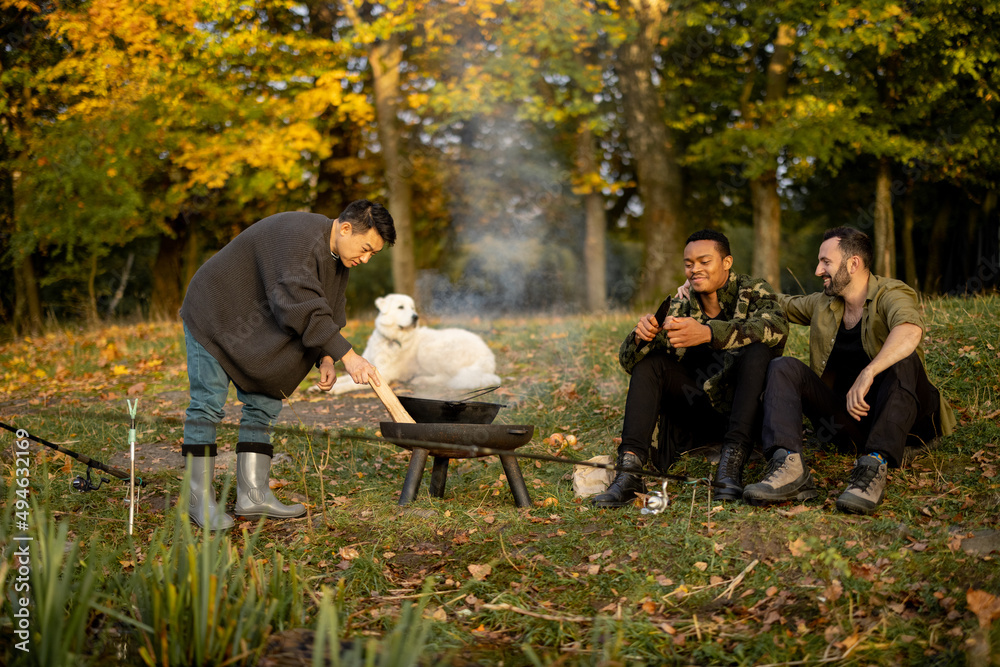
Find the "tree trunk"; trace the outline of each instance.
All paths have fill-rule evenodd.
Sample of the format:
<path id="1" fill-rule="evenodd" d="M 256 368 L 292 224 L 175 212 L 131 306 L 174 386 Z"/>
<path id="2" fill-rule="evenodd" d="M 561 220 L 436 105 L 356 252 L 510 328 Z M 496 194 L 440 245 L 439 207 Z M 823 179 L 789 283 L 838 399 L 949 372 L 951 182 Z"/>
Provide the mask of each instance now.
<path id="1" fill-rule="evenodd" d="M 875 254 L 875 262 L 874 273 L 889 278 L 895 278 L 896 267 L 895 233 L 892 206 L 891 179 L 891 164 L 889 159 L 882 157 L 879 162 L 876 180 L 876 194 L 874 220 L 874 235 L 873 242 Z"/>
<path id="2" fill-rule="evenodd" d="M 607 270 L 606 245 L 607 219 L 602 195 L 596 191 L 585 195 L 586 234 L 585 243 L 586 299 L 587 311 L 591 313 L 601 313 L 607 310 Z"/>
<path id="3" fill-rule="evenodd" d="M 389 196 L 388 209 L 393 218 L 397 236 L 396 243 L 391 255 L 394 287 L 395 291 L 417 296 L 414 239 L 412 220 L 412 186 L 409 179 L 412 174 L 412 163 L 401 154 L 402 135 L 398 123 L 398 103 L 400 92 L 400 66 L 402 62 L 402 46 L 395 32 L 370 46 L 368 57 L 372 69 L 377 129 L 385 167 L 385 173 Z M 342 10 L 357 30 L 361 28 L 363 20 L 356 6 L 349 1 L 342 5 Z"/>
<path id="4" fill-rule="evenodd" d="M 913 233 L 915 225 L 914 198 L 911 186 L 911 190 L 903 201 L 902 209 L 903 221 L 903 230 L 902 239 L 904 255 L 904 268 L 905 282 L 915 290 L 920 291 L 917 272 Z"/>
<path id="5" fill-rule="evenodd" d="M 99 256 L 93 247 L 90 251 L 90 268 L 87 283 L 87 293 L 88 297 L 84 314 L 87 322 L 92 325 L 99 323 L 100 319 L 97 308 L 96 289 L 96 279 L 98 272 Z"/>
<path id="6" fill-rule="evenodd" d="M 753 224 L 754 242 L 752 275 L 764 278 L 776 290 L 780 291 L 780 260 L 781 216 L 780 200 L 777 190 L 777 179 L 775 171 L 771 171 L 750 181 L 751 195 L 753 210 Z"/>
<path id="7" fill-rule="evenodd" d="M 775 289 L 780 291 L 780 260 L 781 210 L 776 166 L 777 154 L 763 156 L 769 167 L 763 174 L 750 180 L 751 198 L 753 211 L 754 247 L 752 274 L 766 279 Z M 777 112 L 777 103 L 786 97 L 789 74 L 794 56 L 795 29 L 792 24 L 781 23 L 773 44 L 775 50 L 767 67 L 765 97 L 768 107 L 760 123 L 762 131 L 771 124 L 771 115 Z M 750 118 L 749 109 L 744 109 L 744 117 Z"/>
<path id="8" fill-rule="evenodd" d="M 13 318 L 13 326 L 15 331 L 21 333 L 39 333 L 42 329 L 42 312 L 40 296 L 31 258 L 29 254 L 14 266 L 15 290 L 15 298 Z"/>
<path id="9" fill-rule="evenodd" d="M 640 303 L 649 303 L 673 291 L 683 278 L 682 217 L 682 191 L 681 172 L 678 162 L 679 151 L 672 131 L 665 122 L 663 95 L 654 84 L 651 74 L 655 67 L 655 57 L 667 3 L 654 0 L 630 0 L 639 29 L 633 40 L 629 40 L 620 48 L 618 73 L 626 112 L 626 133 L 630 150 L 635 159 L 635 167 L 638 190 L 643 206 L 642 233 L 645 255 L 636 297 Z"/>
<path id="10" fill-rule="evenodd" d="M 369 55 L 374 78 L 374 93 L 379 140 L 385 165 L 385 173 L 389 194 L 389 211 L 393 217 L 397 238 L 391 255 L 394 287 L 395 291 L 416 296 L 416 274 L 414 240 L 412 221 L 412 186 L 409 179 L 412 174 L 412 164 L 402 156 L 400 147 L 402 139 L 397 116 L 402 51 L 397 39 L 394 35 L 387 40 L 373 46 Z"/>
<path id="11" fill-rule="evenodd" d="M 948 234 L 948 229 L 952 207 L 950 195 L 948 196 L 939 210 L 932 227 L 929 245 L 929 251 L 926 272 L 924 279 L 925 290 L 932 293 L 936 293 L 941 289 L 942 275 L 942 250 L 945 246 Z"/>
<path id="12" fill-rule="evenodd" d="M 183 275 L 181 268 L 184 245 L 183 239 L 164 236 L 161 240 L 153 271 L 153 287 L 149 314 L 152 319 L 175 319 L 182 302 L 183 296 L 181 289 Z"/>
<path id="13" fill-rule="evenodd" d="M 123 269 L 119 285 L 108 306 L 106 313 L 106 318 L 112 318 L 118 305 L 122 299 L 128 282 L 135 255 L 134 252 L 130 252 L 127 257 L 125 265 Z"/>
<path id="14" fill-rule="evenodd" d="M 187 233 L 185 243 L 183 271 L 183 278 L 181 284 L 181 299 L 183 299 L 190 282 L 201 265 L 201 258 L 202 250 L 201 235 L 196 227 L 189 222 L 187 228 Z"/>
<path id="15" fill-rule="evenodd" d="M 603 196 L 595 186 L 588 185 L 584 195 L 585 221 L 584 266 L 586 289 L 586 308 L 588 312 L 597 313 L 605 311 L 607 306 L 606 260 L 606 244 L 607 222 Z M 578 163 L 580 172 L 586 181 L 590 181 L 590 176 L 598 173 L 599 167 L 596 158 L 597 146 L 592 132 L 585 125 L 579 135 L 578 152 Z"/>

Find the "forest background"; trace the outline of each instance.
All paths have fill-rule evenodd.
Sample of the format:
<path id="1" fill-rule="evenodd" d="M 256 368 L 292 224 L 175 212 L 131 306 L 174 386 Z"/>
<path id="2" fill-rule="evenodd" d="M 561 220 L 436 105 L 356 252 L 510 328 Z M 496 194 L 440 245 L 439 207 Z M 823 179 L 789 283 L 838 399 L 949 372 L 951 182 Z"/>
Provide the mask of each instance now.
<path id="1" fill-rule="evenodd" d="M 9 336 L 40 329 L 46 320 L 176 316 L 187 282 L 205 259 L 253 222 L 278 211 L 304 209 L 335 216 L 350 200 L 365 197 L 384 201 L 397 222 L 398 244 L 352 284 L 349 302 L 362 309 L 388 290 L 411 293 L 429 310 L 599 312 L 611 306 L 652 304 L 682 281 L 680 255 L 687 233 L 705 227 L 721 228 L 732 237 L 738 270 L 764 276 L 783 291 L 810 291 L 818 236 L 826 227 L 851 223 L 875 238 L 877 273 L 901 278 L 926 293 L 976 293 L 996 287 L 1000 273 L 998 234 L 1000 3 L 949 0 L 737 3 L 725 1 L 579 0 L 331 2 L 271 0 L 42 2 L 2 0 L 0 4 L 0 322 Z"/>

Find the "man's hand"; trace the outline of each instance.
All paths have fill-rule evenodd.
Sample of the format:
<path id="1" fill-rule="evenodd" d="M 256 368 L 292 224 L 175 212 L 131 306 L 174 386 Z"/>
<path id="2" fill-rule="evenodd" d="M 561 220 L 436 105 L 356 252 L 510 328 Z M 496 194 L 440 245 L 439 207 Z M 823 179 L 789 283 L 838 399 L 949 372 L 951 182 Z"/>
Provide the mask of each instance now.
<path id="1" fill-rule="evenodd" d="M 675 297 L 687 301 L 690 295 L 690 281 L 686 280 L 683 284 L 678 287 Z"/>
<path id="2" fill-rule="evenodd" d="M 330 391 L 336 382 L 336 374 L 333 357 L 325 356 L 321 359 L 319 368 L 320 374 L 320 379 L 316 386 L 323 391 Z"/>
<path id="3" fill-rule="evenodd" d="M 847 411 L 855 420 L 859 421 L 868 414 L 870 407 L 864 399 L 872 385 L 875 374 L 870 368 L 865 368 L 858 376 L 848 393 L 846 399 L 846 407 Z"/>
<path id="4" fill-rule="evenodd" d="M 692 347 L 710 342 L 712 338 L 711 328 L 690 317 L 681 317 L 679 318 L 668 318 L 665 328 L 671 345 L 676 348 L 683 348 Z"/>
<path id="5" fill-rule="evenodd" d="M 355 383 L 360 384 L 367 384 L 371 378 L 374 382 L 375 386 L 380 386 L 379 377 L 374 366 L 351 349 L 341 360 L 344 364 L 345 368 Z"/>
<path id="6" fill-rule="evenodd" d="M 891 329 L 881 349 L 866 368 L 862 370 L 849 391 L 846 398 L 846 408 L 848 412 L 854 419 L 859 420 L 868 414 L 870 407 L 864 400 L 873 383 L 874 378 L 886 369 L 904 359 L 915 352 L 922 338 L 923 332 L 922 328 L 916 324 L 910 323 L 901 323 Z"/>
<path id="7" fill-rule="evenodd" d="M 648 342 L 653 340 L 654 337 L 662 330 L 662 326 L 657 322 L 653 314 L 647 313 L 641 317 L 635 329 L 635 335 L 636 339 Z M 673 318 L 667 317 L 665 321 L 669 321 Z"/>

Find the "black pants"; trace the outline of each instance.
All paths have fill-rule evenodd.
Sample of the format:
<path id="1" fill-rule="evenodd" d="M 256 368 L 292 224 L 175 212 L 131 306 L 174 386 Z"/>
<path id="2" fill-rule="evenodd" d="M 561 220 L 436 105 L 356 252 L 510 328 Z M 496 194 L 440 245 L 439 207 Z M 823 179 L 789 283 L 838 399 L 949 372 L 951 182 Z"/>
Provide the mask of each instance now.
<path id="1" fill-rule="evenodd" d="M 763 443 L 765 456 L 769 458 L 777 448 L 783 448 L 791 452 L 801 452 L 803 444 L 803 415 L 810 417 L 818 439 L 845 447 L 853 446 L 860 453 L 880 452 L 886 455 L 892 467 L 901 466 L 908 433 L 918 421 L 933 420 L 939 407 L 940 395 L 928 378 L 918 356 L 914 353 L 877 375 L 865 399 L 870 407 L 868 415 L 858 421 L 848 414 L 846 407 L 846 394 L 835 393 L 807 366 L 796 358 L 784 357 L 773 360 L 768 367 L 767 382 L 764 394 Z"/>
<path id="2" fill-rule="evenodd" d="M 687 353 L 682 361 L 666 350 L 653 350 L 633 368 L 627 395 L 619 454 L 629 451 L 635 453 L 643 461 L 647 461 L 651 439 L 661 412 L 665 412 L 672 425 L 696 433 L 701 442 L 719 441 L 751 446 L 760 427 L 761 400 L 768 364 L 772 357 L 771 349 L 763 343 L 755 343 L 741 349 L 733 369 L 735 385 L 732 410 L 727 417 L 714 409 L 701 386 L 720 369 L 724 352 L 696 355 L 697 363 L 686 363 Z"/>

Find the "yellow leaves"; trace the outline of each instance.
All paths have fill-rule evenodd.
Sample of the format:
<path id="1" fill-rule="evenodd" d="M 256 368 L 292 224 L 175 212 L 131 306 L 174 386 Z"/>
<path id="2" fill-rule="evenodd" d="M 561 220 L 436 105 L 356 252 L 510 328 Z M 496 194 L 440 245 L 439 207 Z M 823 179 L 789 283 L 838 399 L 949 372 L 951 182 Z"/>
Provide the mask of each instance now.
<path id="1" fill-rule="evenodd" d="M 352 547 L 341 547 L 338 552 L 338 556 L 344 560 L 352 561 L 360 557 L 360 553 L 356 548 Z"/>
<path id="2" fill-rule="evenodd" d="M 592 171 L 578 176 L 573 180 L 572 190 L 574 194 L 581 195 L 599 192 L 604 188 L 606 184 L 600 173 L 596 171 Z"/>
<path id="3" fill-rule="evenodd" d="M 1000 618 L 1000 597 L 994 595 L 987 592 L 970 588 L 967 592 L 966 597 L 966 602 L 970 611 L 974 613 L 979 621 L 981 628 L 988 628 L 994 620 Z"/>
<path id="4" fill-rule="evenodd" d="M 120 356 L 117 347 L 114 342 L 108 342 L 105 346 L 99 357 L 98 364 L 102 367 L 107 366 L 112 361 L 116 359 Z"/>
<path id="5" fill-rule="evenodd" d="M 811 551 L 811 547 L 805 543 L 805 542 L 801 537 L 788 543 L 789 550 L 793 556 L 798 557 L 802 556 Z"/>
<path id="6" fill-rule="evenodd" d="M 118 376 L 124 375 L 129 373 L 129 370 L 123 365 L 118 364 L 112 367 L 112 375 L 117 377 Z"/>
<path id="7" fill-rule="evenodd" d="M 856 632 L 834 645 L 845 651 L 849 651 L 858 644 L 862 637 L 863 636 Z"/>
<path id="8" fill-rule="evenodd" d="M 413 93 L 406 98 L 409 106 L 414 109 L 419 109 L 427 106 L 430 100 L 430 96 L 425 93 Z"/>

